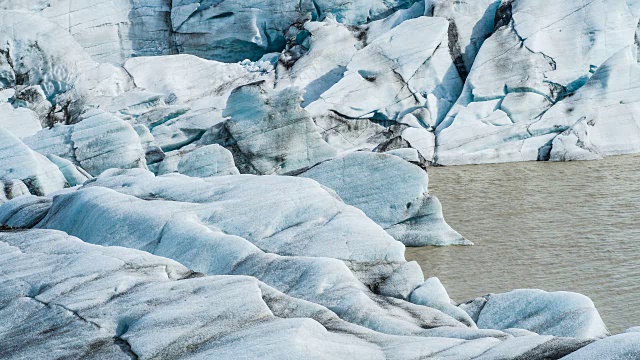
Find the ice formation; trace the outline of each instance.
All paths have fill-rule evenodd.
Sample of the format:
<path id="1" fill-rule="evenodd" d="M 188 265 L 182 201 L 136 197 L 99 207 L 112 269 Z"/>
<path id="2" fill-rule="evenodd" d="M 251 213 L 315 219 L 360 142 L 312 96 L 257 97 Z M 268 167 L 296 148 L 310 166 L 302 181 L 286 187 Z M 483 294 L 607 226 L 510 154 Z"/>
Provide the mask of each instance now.
<path id="1" fill-rule="evenodd" d="M 189 0 L 0 0 L 0 317 L 0 358 L 192 359 L 272 358 L 309 359 L 618 359 L 639 357 L 637 331 L 611 336 L 590 299 L 574 293 L 522 289 L 455 304 L 437 278 L 426 279 L 418 264 L 404 260 L 405 246 L 472 244 L 445 222 L 441 203 L 428 191 L 428 166 L 536 160 L 587 160 L 640 151 L 640 69 L 637 46 L 640 0 L 555 1 L 551 0 L 301 0 L 222 0 L 197 2 Z"/>

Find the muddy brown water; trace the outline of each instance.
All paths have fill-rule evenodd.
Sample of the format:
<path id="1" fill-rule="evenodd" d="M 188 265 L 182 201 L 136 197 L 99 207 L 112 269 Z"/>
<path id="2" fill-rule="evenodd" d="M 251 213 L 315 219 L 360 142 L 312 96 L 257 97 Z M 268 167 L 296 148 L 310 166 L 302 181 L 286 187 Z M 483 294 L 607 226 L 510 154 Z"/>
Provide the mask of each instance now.
<path id="1" fill-rule="evenodd" d="M 567 290 L 585 294 L 593 300 L 606 324 L 614 334 L 629 327 L 640 325 L 640 155 L 612 157 L 599 161 L 558 163 L 538 162 L 430 168 L 430 192 L 441 200 L 448 223 L 476 245 L 468 247 L 439 247 L 407 248 L 407 259 L 418 261 L 427 277 L 438 276 L 454 300 L 463 301 L 489 293 L 505 292 L 518 288 L 537 288 L 549 291 Z"/>

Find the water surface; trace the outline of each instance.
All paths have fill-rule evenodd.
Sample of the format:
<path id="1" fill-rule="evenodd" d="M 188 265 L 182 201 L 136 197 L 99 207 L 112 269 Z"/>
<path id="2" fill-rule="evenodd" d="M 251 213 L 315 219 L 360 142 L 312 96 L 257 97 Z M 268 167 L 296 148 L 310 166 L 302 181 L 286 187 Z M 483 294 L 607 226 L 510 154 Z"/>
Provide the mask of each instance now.
<path id="1" fill-rule="evenodd" d="M 441 200 L 448 223 L 477 245 L 470 247 L 443 247 L 407 248 L 407 259 L 419 261 L 426 276 L 439 276 L 453 300 L 462 301 L 493 292 L 505 292 L 517 288 L 537 288 L 549 291 L 565 290 L 579 292 L 592 298 L 609 329 L 615 333 L 640 323 L 640 156 L 620 156 L 598 161 L 560 163 L 538 162 L 430 168 L 430 192 Z"/>

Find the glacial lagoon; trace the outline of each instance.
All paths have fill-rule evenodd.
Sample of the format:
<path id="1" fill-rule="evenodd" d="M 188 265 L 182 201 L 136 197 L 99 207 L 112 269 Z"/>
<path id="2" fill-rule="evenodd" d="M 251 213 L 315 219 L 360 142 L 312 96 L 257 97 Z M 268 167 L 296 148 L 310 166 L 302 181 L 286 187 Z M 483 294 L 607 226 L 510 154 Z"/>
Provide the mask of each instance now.
<path id="1" fill-rule="evenodd" d="M 618 333 L 629 327 L 640 325 L 640 190 L 640 155 L 612 157 L 599 161 L 558 163 L 534 162 L 488 165 L 478 165 L 429 168 L 430 192 L 442 201 L 447 223 L 477 245 L 468 247 L 441 247 L 407 248 L 407 259 L 419 261 L 426 276 L 438 276 L 453 299 L 460 302 L 486 294 L 504 292 L 519 288 L 537 288 L 549 291 L 565 290 L 579 292 L 592 298 L 602 317 L 612 333 Z"/>

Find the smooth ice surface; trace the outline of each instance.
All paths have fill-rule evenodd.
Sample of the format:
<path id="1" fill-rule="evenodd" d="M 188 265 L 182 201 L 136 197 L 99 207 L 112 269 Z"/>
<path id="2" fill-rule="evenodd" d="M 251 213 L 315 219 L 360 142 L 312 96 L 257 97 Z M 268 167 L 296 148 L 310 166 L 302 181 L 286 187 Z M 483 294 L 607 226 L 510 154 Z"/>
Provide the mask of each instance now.
<path id="1" fill-rule="evenodd" d="M 133 247 L 178 260 L 197 271 L 213 274 L 241 274 L 252 275 L 286 293 L 327 306 L 345 319 L 388 333 L 429 333 L 419 325 L 461 327 L 460 337 L 474 337 L 473 332 L 467 332 L 462 324 L 438 311 L 399 300 L 383 298 L 371 292 L 365 285 L 386 287 L 386 295 L 402 298 L 423 281 L 418 267 L 404 267 L 403 246 L 394 240 L 361 212 L 344 204 L 318 184 L 309 179 L 247 176 L 215 177 L 203 180 L 176 175 L 154 178 L 152 174 L 145 175 L 142 170 L 131 170 L 120 175 L 104 174 L 81 190 L 69 192 L 55 197 L 51 209 L 38 227 L 64 230 L 91 243 Z M 413 281 L 394 287 L 385 286 L 391 273 Z M 121 194 L 100 186 L 107 186 L 135 196 Z M 153 192 L 153 206 L 148 206 L 149 192 Z M 377 313 L 376 319 L 364 315 L 370 312 Z M 382 308 L 376 301 L 389 303 Z"/>
<path id="2" fill-rule="evenodd" d="M 10 286 L 4 286 L 3 296 L 19 300 L 12 303 L 11 312 L 26 319 L 36 311 L 47 312 L 48 318 L 25 329 L 6 324 L 11 345 L 29 354 L 40 353 L 53 344 L 90 343 L 104 337 L 113 341 L 95 341 L 103 345 L 89 347 L 99 359 L 120 349 L 127 353 L 144 354 L 167 353 L 188 354 L 196 349 L 198 355 L 207 356 L 209 349 L 224 359 L 232 355 L 223 350 L 231 346 L 234 356 L 258 357 L 256 352 L 278 339 L 278 351 L 270 352 L 277 359 L 285 350 L 290 336 L 277 324 L 293 329 L 291 342 L 306 344 L 298 352 L 287 352 L 289 358 L 313 358 L 310 347 L 320 341 L 319 349 L 326 355 L 326 346 L 333 346 L 331 358 L 362 356 L 373 358 L 429 357 L 435 354 L 456 358 L 471 358 L 491 350 L 492 356 L 484 358 L 562 356 L 585 345 L 580 341 L 533 335 L 519 340 L 499 331 L 470 329 L 434 309 L 371 293 L 338 261 L 330 258 L 268 255 L 243 245 L 239 236 L 215 235 L 213 225 L 200 229 L 194 221 L 167 214 L 162 208 L 180 206 L 184 217 L 188 204 L 184 201 L 170 205 L 170 200 L 157 200 L 153 210 L 148 206 L 143 210 L 129 197 L 94 185 L 109 180 L 114 188 L 119 181 L 128 189 L 138 189 L 151 181 L 147 178 L 134 185 L 131 178 L 112 178 L 104 174 L 89 188 L 56 196 L 47 216 L 38 227 L 58 224 L 90 241 L 138 247 L 156 235 L 150 228 L 141 228 L 139 220 L 152 212 L 155 220 L 144 222 L 156 227 L 167 215 L 175 217 L 163 226 L 153 252 L 179 258 L 192 267 L 213 274 L 224 272 L 221 253 L 232 254 L 232 248 L 244 248 L 253 254 L 235 264 L 228 276 L 250 271 L 267 284 L 245 276 L 203 277 L 167 259 L 125 248 L 104 248 L 83 243 L 62 233 L 42 230 L 0 234 L 0 244 L 9 244 L 3 256 L 14 259 L 1 264 L 9 264 Z M 0 220 L 6 224 L 18 216 L 25 220 L 25 205 L 36 206 L 38 198 L 21 197 L 0 208 Z M 386 291 L 405 283 L 416 263 L 405 263 L 393 271 L 393 284 L 385 285 L 379 290 Z M 21 347 L 14 339 L 31 339 L 33 326 L 44 331 L 62 320 L 66 325 L 59 330 L 51 329 L 46 338 L 37 337 L 32 347 Z M 101 203 L 92 205 L 93 211 L 73 211 L 83 202 L 76 197 L 96 196 Z M 66 208 L 82 217 L 81 223 L 64 221 L 68 211 L 60 211 L 60 202 L 69 204 Z M 207 195 L 195 187 L 191 187 L 199 200 L 201 216 Z M 88 351 L 80 345 L 60 349 L 69 354 Z M 91 214 L 98 208 L 111 209 L 94 221 Z M 116 227 L 111 225 L 114 211 L 122 212 Z M 106 199 L 112 198 L 124 206 L 119 209 Z M 169 198 L 169 187 L 156 193 Z M 101 226 L 101 236 L 91 230 L 92 226 Z M 256 338 L 248 347 L 242 339 Z M 288 269 L 292 269 L 292 276 L 281 277 Z M 171 175 L 168 180 L 184 178 L 180 175 Z M 215 247 L 215 251 L 207 251 L 207 243 Z M 291 296 L 285 295 L 270 286 L 282 289 Z M 194 331 L 199 334 L 197 343 L 193 342 Z M 32 213 L 39 218 L 43 215 L 41 210 Z M 17 207 L 19 199 L 30 199 Z M 189 243 L 189 251 L 179 245 Z M 29 307 L 30 301 L 36 301 L 35 308 Z M 186 197 L 173 190 L 175 197 Z M 222 339 L 218 334 L 221 330 L 226 334 Z"/>
<path id="3" fill-rule="evenodd" d="M 411 293 L 409 301 L 416 304 L 428 306 L 439 310 L 466 324 L 471 327 L 476 327 L 474 320 L 463 310 L 455 306 L 449 296 L 446 290 L 438 278 L 433 277 L 428 279 Z"/>
<path id="4" fill-rule="evenodd" d="M 21 138 L 32 135 L 42 129 L 42 126 L 36 113 L 27 108 L 20 108 L 14 109 L 9 103 L 0 103 L 0 128 L 3 128 L 11 132 L 18 137 Z"/>
<path id="5" fill-rule="evenodd" d="M 341 320 L 327 308 L 285 295 L 253 278 L 245 276 L 207 276 L 192 271 L 174 261 L 131 249 L 90 245 L 59 231 L 33 230 L 0 233 L 1 268 L 4 275 L 0 280 L 3 290 L 0 295 L 1 313 L 6 321 L 1 325 L 0 354 L 5 359 L 48 358 L 54 352 L 57 358 L 90 357 L 96 359 L 123 359 L 165 356 L 177 359 L 239 358 L 283 359 L 350 359 L 354 358 L 383 359 L 442 356 L 454 358 L 465 358 L 479 355 L 489 349 L 504 356 L 500 340 L 488 338 L 467 341 L 437 337 L 393 336 L 370 330 Z M 511 354 L 528 355 L 532 346 L 508 345 Z M 532 344 L 549 344 L 548 337 L 538 337 Z"/>

